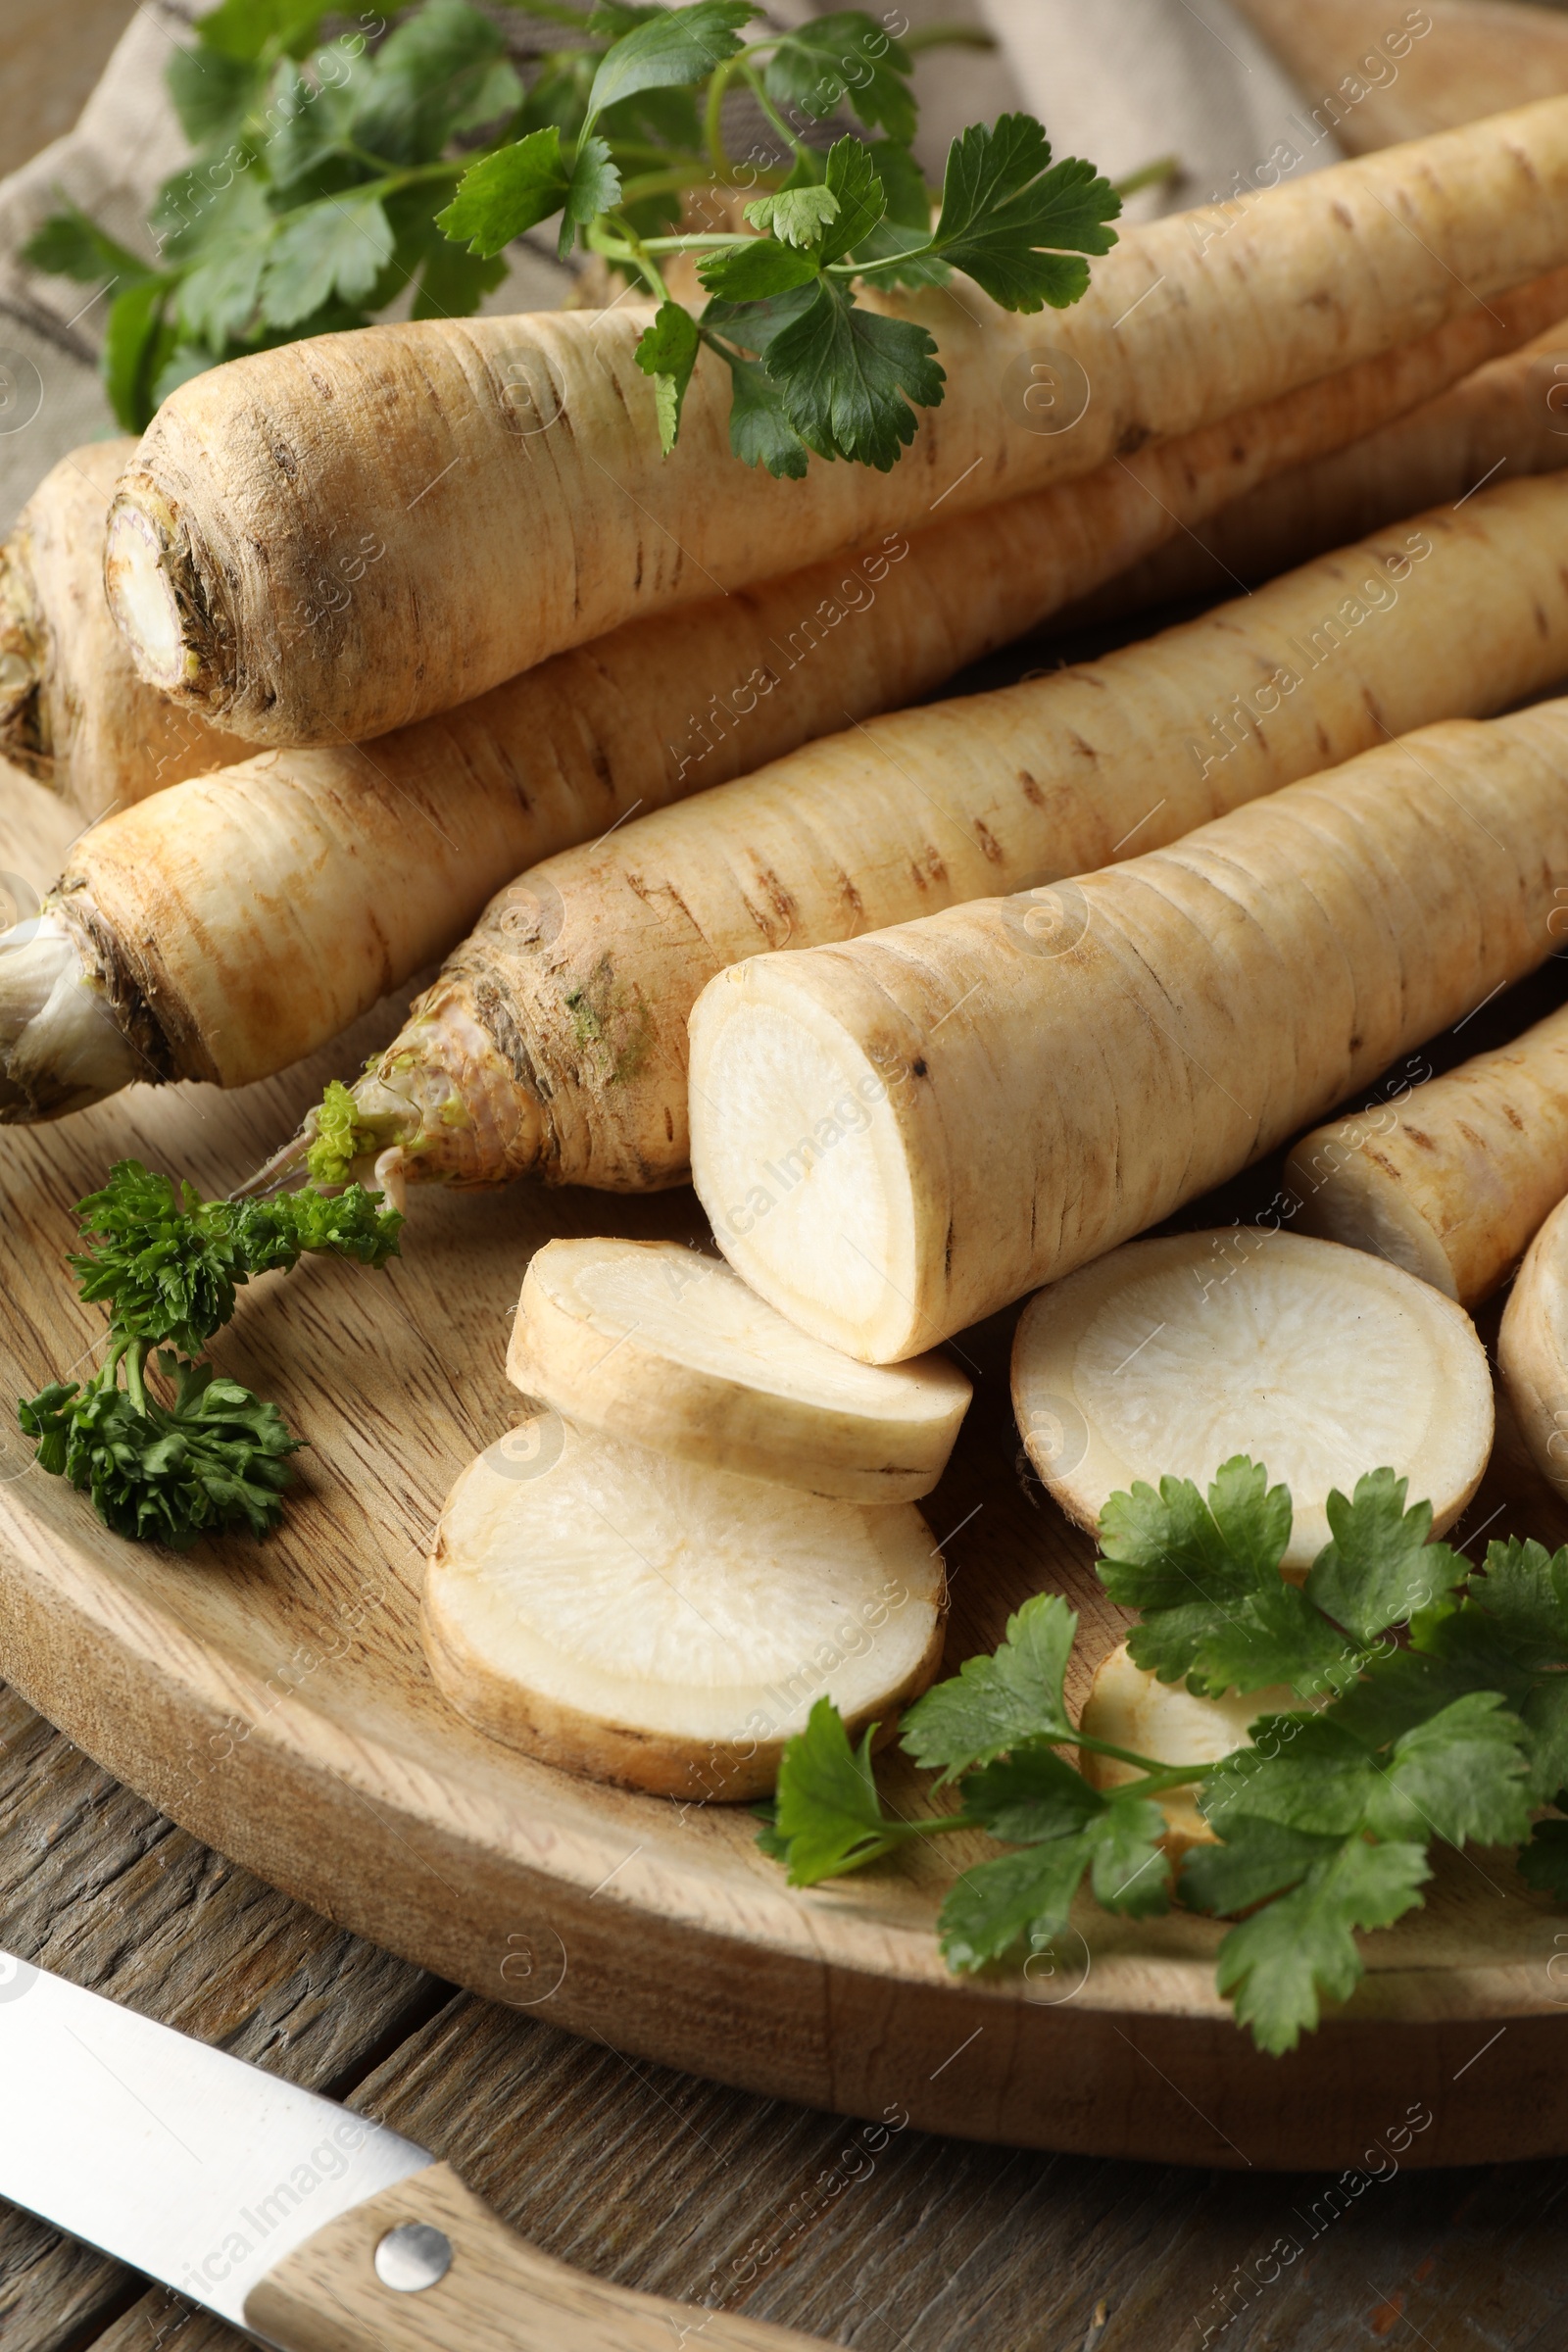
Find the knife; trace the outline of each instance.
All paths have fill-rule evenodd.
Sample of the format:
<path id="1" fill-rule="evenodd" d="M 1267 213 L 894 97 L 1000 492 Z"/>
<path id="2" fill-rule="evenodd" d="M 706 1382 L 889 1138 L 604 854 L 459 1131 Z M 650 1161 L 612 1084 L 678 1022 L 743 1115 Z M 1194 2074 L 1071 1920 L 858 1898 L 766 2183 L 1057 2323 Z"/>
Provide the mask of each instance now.
<path id="1" fill-rule="evenodd" d="M 816 2340 L 780 2328 L 618 2287 L 557 2262 L 514 2235 L 445 2164 L 395 2132 L 0 1950 L 0 2195 L 178 2291 L 280 2352 L 803 2352 Z"/>

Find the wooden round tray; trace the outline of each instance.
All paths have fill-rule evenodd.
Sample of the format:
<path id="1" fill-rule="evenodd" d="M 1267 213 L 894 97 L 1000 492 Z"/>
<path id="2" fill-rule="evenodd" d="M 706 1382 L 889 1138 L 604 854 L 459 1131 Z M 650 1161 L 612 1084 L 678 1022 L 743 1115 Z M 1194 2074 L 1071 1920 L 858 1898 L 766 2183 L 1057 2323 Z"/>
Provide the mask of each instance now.
<path id="1" fill-rule="evenodd" d="M 311 1441 L 281 1532 L 266 1542 L 206 1543 L 184 1557 L 117 1542 L 64 1482 L 39 1475 L 9 1408 L 52 1377 L 81 1376 L 103 1340 L 103 1311 L 78 1303 L 64 1262 L 74 1201 L 127 1154 L 220 1194 L 251 1169 L 320 1089 L 390 1031 L 386 1011 L 316 1063 L 244 1093 L 140 1088 L 58 1127 L 0 1135 L 6 1277 L 0 1310 L 0 1673 L 83 1749 L 202 1838 L 335 1920 L 466 1986 L 634 2054 L 820 2107 L 975 2137 L 1094 2153 L 1238 2167 L 1378 2166 L 1380 2144 L 1410 2165 L 1568 2153 L 1568 2112 L 1545 2089 L 1568 2055 L 1568 1919 L 1524 1890 L 1503 1855 L 1446 1856 L 1422 1912 L 1368 1940 L 1365 1985 L 1288 2060 L 1264 2059 L 1234 2027 L 1211 1983 L 1219 1928 L 1192 1918 L 1116 1922 L 1087 1906 L 1055 1957 L 964 1980 L 948 1975 L 931 1931 L 943 1890 L 969 1858 L 959 1838 L 823 1889 L 795 1892 L 757 1848 L 745 1809 L 649 1799 L 564 1776 L 485 1740 L 450 1710 L 430 1682 L 416 1636 L 421 1564 L 440 1504 L 459 1469 L 519 1417 L 502 1369 L 510 1317 L 529 1251 L 555 1233 L 699 1236 L 701 1216 L 689 1192 L 635 1201 L 578 1192 L 415 1198 L 404 1256 L 382 1277 L 318 1262 L 252 1287 L 213 1352 Z M 961 1340 L 978 1394 L 951 1468 L 924 1507 L 954 1580 L 948 1665 L 1000 1640 L 1006 1615 L 1032 1591 L 1063 1591 L 1082 1614 L 1075 1695 L 1121 1625 L 1092 1575 L 1092 1551 L 1025 1476 L 1007 1399 L 1008 1316 Z M 1564 1540 L 1564 1514 L 1504 1428 L 1489 1480 L 1461 1528 Z M 0 781 L 2 861 L 39 883 L 53 873 L 71 825 L 40 791 Z M 895 1803 L 918 1805 L 918 1776 L 899 1764 L 887 1776 Z"/>

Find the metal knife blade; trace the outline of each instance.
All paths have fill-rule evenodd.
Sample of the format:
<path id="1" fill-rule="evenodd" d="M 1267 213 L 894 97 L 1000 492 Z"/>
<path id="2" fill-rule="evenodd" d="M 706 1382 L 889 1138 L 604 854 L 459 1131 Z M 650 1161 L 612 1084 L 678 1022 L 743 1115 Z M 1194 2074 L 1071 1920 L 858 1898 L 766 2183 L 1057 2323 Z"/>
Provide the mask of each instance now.
<path id="1" fill-rule="evenodd" d="M 168 2284 L 242 2328 L 245 2297 L 259 2279 L 319 2229 L 435 2161 L 426 2151 L 393 2132 L 0 1950 L 0 2195 Z"/>

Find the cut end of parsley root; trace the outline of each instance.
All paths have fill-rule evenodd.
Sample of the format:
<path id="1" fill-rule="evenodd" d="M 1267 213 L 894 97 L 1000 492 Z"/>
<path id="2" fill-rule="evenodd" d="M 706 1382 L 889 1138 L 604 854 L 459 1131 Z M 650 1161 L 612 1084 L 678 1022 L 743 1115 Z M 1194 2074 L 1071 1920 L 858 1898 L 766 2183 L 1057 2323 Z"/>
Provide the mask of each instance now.
<path id="1" fill-rule="evenodd" d="M 1013 1354 L 1013 1401 L 1026 1446 L 1042 1480 L 1072 1519 L 1096 1527 L 1112 1493 L 1170 1475 L 1205 1487 L 1223 1462 L 1246 1452 L 1290 1488 L 1295 1513 L 1282 1564 L 1287 1574 L 1302 1575 L 1329 1539 L 1328 1496 L 1378 1465 L 1390 1465 L 1432 1504 L 1435 1532 L 1451 1527 L 1476 1490 L 1490 1454 L 1494 1428 L 1493 1386 L 1483 1347 L 1465 1311 L 1411 1275 L 1355 1250 L 1283 1233 L 1238 1228 L 1131 1243 L 1037 1296 L 1021 1319 Z"/>
<path id="2" fill-rule="evenodd" d="M 436 1681 L 456 1708 L 488 1735 L 564 1769 L 672 1796 L 714 1801 L 754 1798 L 772 1789 L 786 1741 L 805 1731 L 813 1704 L 826 1694 L 857 1734 L 878 1722 L 890 1734 L 902 1703 L 926 1688 L 941 1659 L 944 1566 L 923 1518 L 910 1505 L 858 1506 L 709 1468 L 581 1431 L 544 1407 L 468 1466 L 448 1499 L 427 1570 L 423 1613 L 424 1644 Z"/>

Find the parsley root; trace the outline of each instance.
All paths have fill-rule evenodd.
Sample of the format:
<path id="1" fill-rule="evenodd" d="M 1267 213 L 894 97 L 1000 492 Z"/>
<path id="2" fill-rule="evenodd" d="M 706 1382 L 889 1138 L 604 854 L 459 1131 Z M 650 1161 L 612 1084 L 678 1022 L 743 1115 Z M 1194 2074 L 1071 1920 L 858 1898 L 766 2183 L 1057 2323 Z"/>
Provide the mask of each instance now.
<path id="1" fill-rule="evenodd" d="M 1561 410 L 1568 393 L 1568 320 L 1567 316 L 1521 349 L 1490 362 L 1411 413 L 1318 459 L 1282 472 L 1230 503 L 1199 535 L 1176 535 L 1110 583 L 1057 616 L 1063 630 L 1091 626 L 1169 602 L 1224 595 L 1239 581 L 1253 583 L 1429 506 L 1462 502 L 1488 481 L 1554 471 L 1568 465 L 1568 421 Z"/>
<path id="2" fill-rule="evenodd" d="M 526 1175 L 632 1192 L 680 1181 L 689 1162 L 686 1019 L 701 989 L 718 970 L 768 950 L 821 947 L 956 904 L 1135 857 L 1237 806 L 1437 717 L 1492 711 L 1557 681 L 1568 664 L 1568 583 L 1559 566 L 1568 480 L 1544 479 L 1498 488 L 1325 559 L 1200 619 L 1094 662 L 1005 690 L 871 720 L 690 805 L 638 819 L 599 844 L 551 859 L 501 892 L 355 1095 L 380 1145 L 401 1147 L 409 1181 L 491 1184 Z"/>
<path id="3" fill-rule="evenodd" d="M 1528 1250 L 1501 1319 L 1497 1354 L 1503 1383 L 1536 1466 L 1560 1494 L 1568 1490 L 1568 1202 L 1560 1202 L 1546 1219 Z"/>
<path id="4" fill-rule="evenodd" d="M 1071 430 L 1041 434 L 1023 404 L 1042 341 L 1037 321 L 929 289 L 902 307 L 934 327 L 948 389 L 893 470 L 814 460 L 803 480 L 774 480 L 729 452 L 730 368 L 705 346 L 686 391 L 679 446 L 660 456 L 659 384 L 634 359 L 649 311 L 414 322 L 320 337 L 240 359 L 179 386 L 161 408 L 116 499 L 107 553 L 111 598 L 144 677 L 244 737 L 283 744 L 368 738 L 453 705 L 637 614 L 700 598 L 913 522 L 939 495 L 973 508 L 1087 472 L 1118 451 L 1195 430 L 1423 334 L 1485 300 L 1562 265 L 1568 248 L 1568 99 L 1551 101 L 1277 186 L 1243 205 L 1217 206 L 1138 228 L 1097 265 L 1087 297 L 1052 322 L 1051 345 L 1091 396 Z"/>
<path id="5" fill-rule="evenodd" d="M 742 1799 L 770 1789 L 784 1744 L 827 1692 L 858 1729 L 893 1728 L 899 1704 L 926 1687 L 939 1666 L 945 1622 L 943 1555 L 912 1504 L 853 1504 L 679 1459 L 568 1425 L 547 1410 L 474 1459 L 449 1495 L 425 1575 L 421 1632 L 434 1678 L 453 1705 L 487 1734 L 560 1767 L 676 1797 Z"/>
<path id="6" fill-rule="evenodd" d="M 607 1239 L 556 1239 L 531 1257 L 514 1322 L 507 1368 L 514 1385 L 573 1422 L 681 1458 L 837 1498 L 868 1503 L 907 1502 L 928 1494 L 943 1473 L 972 1393 L 968 1379 L 942 1353 L 897 1368 L 861 1366 L 801 1334 L 742 1284 L 723 1260 L 676 1245 Z"/>
<path id="7" fill-rule="evenodd" d="M 1494 1440 L 1494 1388 L 1485 1350 L 1468 1315 L 1400 1268 L 1320 1240 L 1255 1225 L 1131 1241 L 1036 1295 L 1019 1320 L 1012 1352 L 1013 1406 L 1030 1457 L 1053 1497 L 1079 1525 L 1098 1526 L 1110 1494 L 1166 1475 L 1204 1484 L 1245 1445 L 1265 1455 L 1292 1490 L 1295 1518 L 1281 1567 L 1299 1579 L 1330 1537 L 1326 1498 L 1385 1463 L 1429 1498 L 1432 1527 L 1441 1535 L 1457 1521 L 1483 1477 Z"/>
<path id="8" fill-rule="evenodd" d="M 244 757 L 251 747 L 223 734 L 140 681 L 105 600 L 102 575 L 105 523 L 113 488 L 137 445 L 128 438 L 89 444 L 61 460 L 33 492 L 0 553 L 0 755 L 59 792 L 88 816 L 139 800 L 151 791 Z"/>
<path id="9" fill-rule="evenodd" d="M 1477 1306 L 1503 1283 L 1545 1219 L 1568 1193 L 1568 1011 L 1558 1010 L 1504 1046 L 1351 1116 L 1316 1129 L 1294 1148 L 1285 1178 L 1300 1206 L 1303 1229 L 1389 1258 L 1467 1306 Z"/>
<path id="10" fill-rule="evenodd" d="M 1433 726 L 1208 824 L 1174 845 L 1066 884 L 950 909 L 898 929 L 735 966 L 709 985 L 691 1016 L 691 1118 L 695 1184 L 725 1253 L 760 1293 L 812 1334 L 873 1363 L 913 1354 L 1132 1237 L 1265 1153 L 1553 952 L 1554 875 L 1568 869 L 1568 701 L 1502 719 Z M 864 1106 L 863 1124 L 838 1114 L 850 1101 Z"/>
<path id="11" fill-rule="evenodd" d="M 551 853 L 612 831 L 626 817 L 760 765 L 821 732 L 917 697 L 1268 473 L 1409 408 L 1564 299 L 1552 284 L 1529 286 L 1390 353 L 1212 429 L 1010 505 L 958 516 L 706 605 L 629 624 L 586 651 L 564 655 L 457 712 L 382 737 L 372 749 L 265 754 L 111 817 L 79 842 L 35 941 L 0 961 L 0 1120 L 58 1115 L 139 1078 L 198 1077 L 231 1087 L 273 1072 L 327 1041 L 385 993 L 450 948 L 501 885 Z"/>

